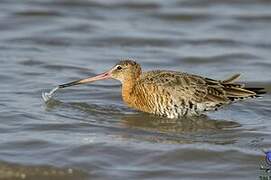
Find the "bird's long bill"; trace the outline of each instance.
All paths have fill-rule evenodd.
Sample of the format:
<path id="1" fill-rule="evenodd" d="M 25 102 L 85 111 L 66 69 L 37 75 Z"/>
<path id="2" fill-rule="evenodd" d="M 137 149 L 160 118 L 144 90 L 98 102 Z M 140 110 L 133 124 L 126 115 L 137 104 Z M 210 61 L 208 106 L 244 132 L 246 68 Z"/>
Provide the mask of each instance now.
<path id="1" fill-rule="evenodd" d="M 99 80 L 107 79 L 111 78 L 111 71 L 109 71 L 98 75 L 94 77 L 91 77 L 87 78 L 74 81 L 64 84 L 57 86 L 60 88 L 64 88 L 76 85 L 89 83 L 92 82 Z"/>

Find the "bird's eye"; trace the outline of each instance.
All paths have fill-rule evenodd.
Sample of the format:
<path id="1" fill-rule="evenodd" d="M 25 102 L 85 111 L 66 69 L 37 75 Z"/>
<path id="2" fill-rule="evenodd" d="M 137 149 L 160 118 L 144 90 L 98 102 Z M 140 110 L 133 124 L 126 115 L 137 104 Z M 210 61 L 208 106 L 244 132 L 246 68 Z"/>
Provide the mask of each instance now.
<path id="1" fill-rule="evenodd" d="M 121 66 L 117 66 L 117 70 L 121 70 L 123 68 Z"/>

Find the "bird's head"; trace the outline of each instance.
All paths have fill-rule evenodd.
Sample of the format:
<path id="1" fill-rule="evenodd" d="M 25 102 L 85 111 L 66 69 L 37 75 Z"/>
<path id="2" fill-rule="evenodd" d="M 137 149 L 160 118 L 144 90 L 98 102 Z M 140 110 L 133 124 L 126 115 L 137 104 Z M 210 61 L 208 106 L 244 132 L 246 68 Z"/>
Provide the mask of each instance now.
<path id="1" fill-rule="evenodd" d="M 123 83 L 126 81 L 131 81 L 135 80 L 140 76 L 141 72 L 141 68 L 139 64 L 132 60 L 122 60 L 114 66 L 109 70 L 105 72 L 94 77 L 90 77 L 88 78 L 82 79 L 68 83 L 60 85 L 59 84 L 59 88 L 63 88 L 76 85 L 89 83 L 92 82 L 99 80 L 108 79 L 112 78 L 120 81 Z"/>
<path id="2" fill-rule="evenodd" d="M 116 79 L 122 82 L 122 83 L 126 81 L 127 80 L 134 80 L 138 78 L 140 76 L 141 72 L 141 68 L 139 64 L 132 60 L 123 60 L 116 64 L 111 70 L 111 77 L 114 79 Z"/>

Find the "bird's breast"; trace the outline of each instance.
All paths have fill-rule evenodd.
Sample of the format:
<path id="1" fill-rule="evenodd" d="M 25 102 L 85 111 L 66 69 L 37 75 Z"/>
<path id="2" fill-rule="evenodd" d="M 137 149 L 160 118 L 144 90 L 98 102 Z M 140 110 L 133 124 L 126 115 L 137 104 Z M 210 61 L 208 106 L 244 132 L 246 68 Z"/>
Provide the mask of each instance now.
<path id="1" fill-rule="evenodd" d="M 193 114 L 197 114 L 198 104 L 190 102 L 189 100 L 183 99 L 178 99 L 174 96 L 174 92 L 172 92 L 168 89 L 164 87 L 147 84 L 141 84 L 135 87 L 134 87 L 133 91 L 128 92 L 123 90 L 122 94 L 123 100 L 128 106 L 137 110 L 154 114 L 171 118 L 176 118 L 182 116 Z"/>
<path id="2" fill-rule="evenodd" d="M 123 91 L 122 95 L 123 99 L 126 104 L 131 107 L 141 111 L 151 113 L 158 114 L 162 114 L 166 113 L 166 111 L 171 104 L 170 104 L 172 101 L 170 93 L 169 93 L 162 88 L 154 85 L 146 84 L 141 84 L 137 86 L 129 93 Z"/>

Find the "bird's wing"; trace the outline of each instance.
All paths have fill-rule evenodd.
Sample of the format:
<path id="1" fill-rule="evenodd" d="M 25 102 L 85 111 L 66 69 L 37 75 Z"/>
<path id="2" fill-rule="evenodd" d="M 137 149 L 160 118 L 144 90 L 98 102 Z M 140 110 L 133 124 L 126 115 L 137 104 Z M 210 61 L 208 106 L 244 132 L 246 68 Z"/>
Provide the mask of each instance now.
<path id="1" fill-rule="evenodd" d="M 229 94 L 241 96 L 246 95 L 252 95 L 253 92 L 243 89 L 243 85 L 239 84 L 234 84 L 233 81 L 237 79 L 240 75 L 235 75 L 223 81 L 216 80 L 195 75 L 184 73 L 172 71 L 151 71 L 143 74 L 141 78 L 140 83 L 146 84 L 150 84 L 164 89 L 170 93 L 173 97 L 179 101 L 189 101 L 195 103 L 205 104 L 211 107 L 216 107 L 230 102 L 235 99 L 229 99 Z"/>

